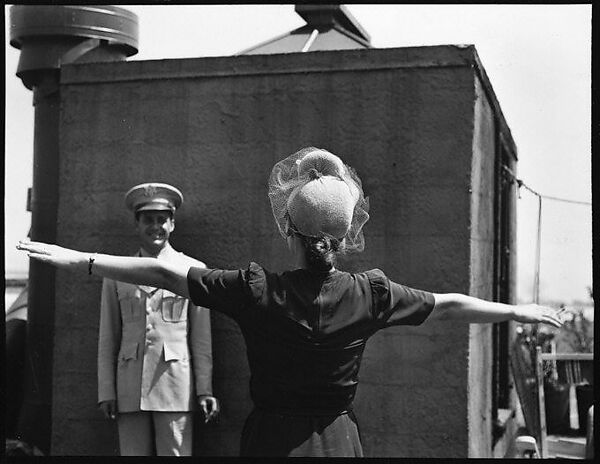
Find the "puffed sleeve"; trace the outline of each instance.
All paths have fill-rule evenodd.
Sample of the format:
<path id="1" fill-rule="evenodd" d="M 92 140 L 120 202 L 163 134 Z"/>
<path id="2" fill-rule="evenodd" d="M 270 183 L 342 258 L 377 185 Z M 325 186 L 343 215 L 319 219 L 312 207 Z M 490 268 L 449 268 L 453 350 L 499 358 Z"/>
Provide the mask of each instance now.
<path id="1" fill-rule="evenodd" d="M 247 269 L 232 270 L 210 269 L 205 269 L 194 267 L 190 268 L 187 276 L 190 298 L 194 304 L 222 312 L 232 317 L 236 318 L 243 309 L 258 302 L 262 297 L 265 280 L 264 270 L 257 263 L 250 263 Z"/>
<path id="2" fill-rule="evenodd" d="M 371 287 L 373 298 L 373 316 L 378 326 L 382 328 L 397 325 L 419 325 L 423 323 L 432 311 L 435 304 L 435 299 L 432 293 L 408 287 L 389 280 L 381 270 L 375 269 L 367 273 Z"/>

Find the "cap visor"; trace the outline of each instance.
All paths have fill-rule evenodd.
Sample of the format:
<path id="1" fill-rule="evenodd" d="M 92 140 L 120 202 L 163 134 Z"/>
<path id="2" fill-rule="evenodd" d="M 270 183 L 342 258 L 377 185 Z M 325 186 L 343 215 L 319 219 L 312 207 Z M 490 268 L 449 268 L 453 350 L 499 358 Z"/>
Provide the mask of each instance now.
<path id="1" fill-rule="evenodd" d="M 145 211 L 170 211 L 172 212 L 176 209 L 163 204 L 147 204 L 149 205 L 144 205 L 136 209 L 136 212 Z"/>

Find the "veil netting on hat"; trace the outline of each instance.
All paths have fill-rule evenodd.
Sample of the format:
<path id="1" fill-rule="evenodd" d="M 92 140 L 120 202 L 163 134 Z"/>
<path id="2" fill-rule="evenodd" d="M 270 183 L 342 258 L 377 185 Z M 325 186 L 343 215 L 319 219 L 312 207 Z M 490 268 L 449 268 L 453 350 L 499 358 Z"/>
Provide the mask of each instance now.
<path id="1" fill-rule="evenodd" d="M 275 164 L 271 172 L 268 183 L 268 194 L 274 218 L 283 239 L 287 237 L 290 224 L 290 218 L 288 210 L 288 200 L 292 194 L 313 180 L 322 176 L 332 176 L 346 183 L 356 202 L 354 208 L 350 226 L 343 237 L 333 237 L 341 240 L 340 251 L 344 253 L 360 252 L 364 250 L 365 243 L 362 228 L 369 218 L 369 200 L 365 198 L 360 179 L 355 170 L 329 151 L 311 146 L 301 149 Z M 326 236 L 330 235 L 324 232 L 318 235 Z"/>

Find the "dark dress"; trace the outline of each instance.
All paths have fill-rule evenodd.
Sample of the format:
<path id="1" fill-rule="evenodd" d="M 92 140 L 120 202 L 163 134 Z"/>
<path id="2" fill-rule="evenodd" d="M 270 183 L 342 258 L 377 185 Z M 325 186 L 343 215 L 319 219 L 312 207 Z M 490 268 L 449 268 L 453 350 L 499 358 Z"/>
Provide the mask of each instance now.
<path id="1" fill-rule="evenodd" d="M 194 304 L 222 312 L 237 321 L 245 340 L 250 371 L 250 393 L 255 407 L 246 421 L 241 440 L 241 456 L 363 456 L 356 420 L 352 411 L 352 402 L 357 388 L 359 367 L 367 339 L 380 329 L 395 325 L 417 325 L 422 323 L 433 310 L 434 294 L 393 283 L 379 269 L 353 274 L 336 270 L 330 273 L 316 273 L 301 269 L 273 274 L 254 262 L 246 269 L 232 271 L 191 268 L 187 275 L 190 297 Z"/>

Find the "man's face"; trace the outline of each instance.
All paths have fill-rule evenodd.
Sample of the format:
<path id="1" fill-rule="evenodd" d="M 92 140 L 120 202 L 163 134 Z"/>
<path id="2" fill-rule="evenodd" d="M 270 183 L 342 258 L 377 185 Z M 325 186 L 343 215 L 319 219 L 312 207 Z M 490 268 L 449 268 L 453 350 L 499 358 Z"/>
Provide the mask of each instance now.
<path id="1" fill-rule="evenodd" d="M 141 211 L 138 216 L 135 223 L 142 247 L 151 253 L 156 253 L 167 245 L 169 238 L 175 227 L 175 222 L 170 212 L 166 211 Z"/>

